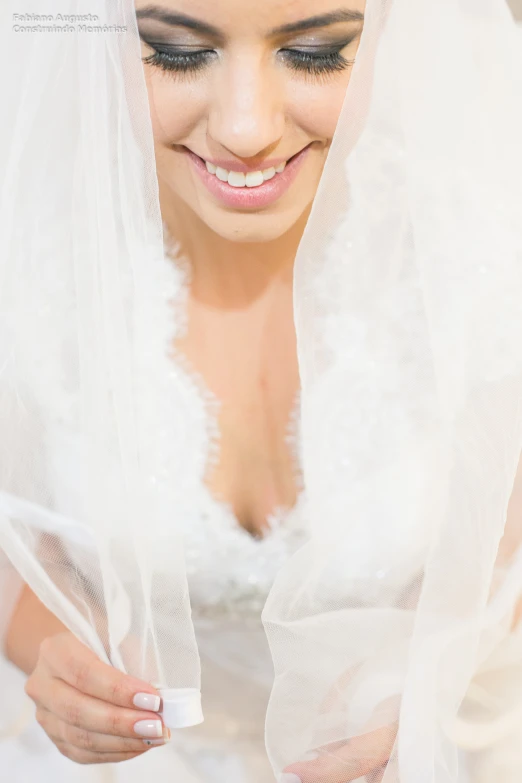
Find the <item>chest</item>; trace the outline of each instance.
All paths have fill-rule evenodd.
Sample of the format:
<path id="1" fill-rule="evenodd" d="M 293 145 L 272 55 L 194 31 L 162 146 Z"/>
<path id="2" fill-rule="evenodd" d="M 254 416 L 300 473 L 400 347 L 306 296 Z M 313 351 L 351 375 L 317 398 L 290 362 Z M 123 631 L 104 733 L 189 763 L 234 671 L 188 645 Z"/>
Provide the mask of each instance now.
<path id="1" fill-rule="evenodd" d="M 296 451 L 293 445 L 293 428 L 299 384 L 291 292 L 288 286 L 282 286 L 247 307 L 227 308 L 210 307 L 193 297 L 189 297 L 187 308 L 187 328 L 177 347 L 218 402 L 215 411 L 219 447 L 217 459 L 208 465 L 207 484 L 216 497 L 231 504 L 241 525 L 254 533 L 262 531 L 270 514 L 277 508 L 293 506 L 297 497 L 298 473 Z"/>

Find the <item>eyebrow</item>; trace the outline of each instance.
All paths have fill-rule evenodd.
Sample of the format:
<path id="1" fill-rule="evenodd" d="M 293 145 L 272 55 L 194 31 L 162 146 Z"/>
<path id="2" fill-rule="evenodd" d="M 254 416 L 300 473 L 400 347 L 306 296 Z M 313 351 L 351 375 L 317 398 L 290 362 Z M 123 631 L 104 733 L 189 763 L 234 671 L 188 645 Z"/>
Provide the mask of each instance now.
<path id="1" fill-rule="evenodd" d="M 338 9 L 338 10 L 309 18 L 275 28 L 271 32 L 271 36 L 286 34 L 291 34 L 332 25 L 343 22 L 364 22 L 364 16 L 361 12 L 349 9 Z"/>
<path id="2" fill-rule="evenodd" d="M 136 16 L 139 19 L 153 19 L 172 26 L 181 26 L 208 35 L 221 38 L 223 33 L 214 26 L 184 14 L 168 11 L 158 6 L 148 6 L 137 11 Z"/>
<path id="3" fill-rule="evenodd" d="M 272 29 L 269 33 L 270 37 L 279 35 L 292 34 L 345 22 L 364 22 L 364 16 L 360 11 L 349 9 L 340 9 L 280 26 Z M 136 15 L 138 19 L 153 19 L 172 26 L 181 26 L 206 35 L 223 38 L 222 32 L 214 26 L 202 21 L 184 14 L 169 11 L 158 6 L 152 5 L 139 10 Z"/>

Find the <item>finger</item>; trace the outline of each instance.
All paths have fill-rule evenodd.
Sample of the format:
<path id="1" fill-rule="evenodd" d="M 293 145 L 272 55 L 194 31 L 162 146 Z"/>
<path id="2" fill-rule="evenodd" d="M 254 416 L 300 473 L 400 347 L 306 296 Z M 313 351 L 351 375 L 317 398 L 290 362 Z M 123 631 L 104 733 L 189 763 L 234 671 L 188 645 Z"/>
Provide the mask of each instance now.
<path id="1" fill-rule="evenodd" d="M 93 764 L 117 763 L 133 759 L 142 754 L 139 753 L 95 753 L 77 748 L 77 747 L 63 743 L 60 743 L 57 747 L 61 754 L 76 763 L 84 765 Z"/>
<path id="2" fill-rule="evenodd" d="M 81 692 L 114 705 L 127 708 L 134 707 L 154 712 L 160 709 L 160 693 L 146 682 L 123 673 L 102 661 L 90 650 L 79 642 L 71 646 L 71 634 L 61 634 L 52 640 L 52 654 L 46 655 L 45 660 L 53 677 L 59 678 Z M 45 641 L 42 649 L 45 657 Z"/>
<path id="3" fill-rule="evenodd" d="M 385 726 L 370 733 L 356 737 L 343 744 L 337 743 L 333 746 L 323 748 L 318 751 L 319 757 L 315 760 L 307 762 L 298 762 L 287 767 L 282 771 L 287 774 L 293 774 L 303 783 L 315 783 L 319 780 L 329 783 L 348 783 L 370 774 L 383 767 L 391 755 L 397 732 L 396 726 Z M 293 780 L 289 776 L 288 781 Z"/>
<path id="4" fill-rule="evenodd" d="M 367 783 L 382 783 L 387 766 L 384 766 L 367 775 L 365 779 Z"/>
<path id="5" fill-rule="evenodd" d="M 124 737 L 120 737 L 92 732 L 68 724 L 47 710 L 39 708 L 36 713 L 36 720 L 56 745 L 61 744 L 70 745 L 94 753 L 142 753 L 158 745 L 165 744 L 168 740 L 163 739 L 151 740 Z"/>
<path id="6" fill-rule="evenodd" d="M 165 729 L 161 720 L 155 713 L 117 707 L 82 693 L 61 680 L 49 679 L 39 685 L 38 694 L 38 704 L 71 726 L 87 731 L 119 737 L 150 739 L 169 738 L 169 731 Z"/>
<path id="7" fill-rule="evenodd" d="M 398 772 L 398 763 L 396 758 L 391 758 L 381 769 L 376 771 L 374 779 L 370 775 L 368 779 L 368 783 L 397 783 L 399 779 Z"/>

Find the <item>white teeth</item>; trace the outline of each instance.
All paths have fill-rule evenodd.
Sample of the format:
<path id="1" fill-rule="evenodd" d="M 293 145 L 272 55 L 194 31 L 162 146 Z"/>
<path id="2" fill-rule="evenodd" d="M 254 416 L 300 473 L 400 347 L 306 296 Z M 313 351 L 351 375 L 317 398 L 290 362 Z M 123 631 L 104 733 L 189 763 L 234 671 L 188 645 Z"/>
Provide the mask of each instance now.
<path id="1" fill-rule="evenodd" d="M 264 175 L 260 170 L 255 172 L 250 172 L 246 174 L 246 187 L 254 187 L 262 185 L 264 181 Z"/>
<path id="2" fill-rule="evenodd" d="M 214 175 L 220 180 L 227 183 L 233 187 L 241 188 L 242 187 L 258 187 L 278 174 L 283 172 L 286 166 L 286 161 L 276 167 L 270 167 L 264 170 L 255 171 L 246 173 L 228 170 L 205 160 L 207 170 L 210 174 Z"/>
<path id="3" fill-rule="evenodd" d="M 228 174 L 228 184 L 234 187 L 245 187 L 246 183 L 246 177 L 245 173 L 241 172 L 230 171 Z"/>

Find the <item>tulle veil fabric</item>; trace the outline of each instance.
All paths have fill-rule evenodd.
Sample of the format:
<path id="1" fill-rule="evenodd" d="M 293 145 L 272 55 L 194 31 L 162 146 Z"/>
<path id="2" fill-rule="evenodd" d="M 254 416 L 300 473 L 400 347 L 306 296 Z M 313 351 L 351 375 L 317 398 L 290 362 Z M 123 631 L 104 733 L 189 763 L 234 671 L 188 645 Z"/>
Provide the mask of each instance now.
<path id="1" fill-rule="evenodd" d="M 459 749 L 484 752 L 516 735 L 522 716 L 522 637 L 517 615 L 522 588 L 521 452 L 522 442 L 522 54 L 520 35 L 503 0 L 367 0 L 363 37 L 335 137 L 295 265 L 295 317 L 301 378 L 302 456 L 310 538 L 279 573 L 262 614 L 276 672 L 267 718 L 266 745 L 275 775 L 315 750 L 314 783 L 338 782 L 381 759 L 384 783 L 459 782 Z M 176 283 L 164 254 L 151 128 L 132 0 L 92 0 L 86 21 L 74 0 L 54 0 L 49 11 L 74 29 L 68 32 L 14 31 L 12 14 L 41 14 L 40 3 L 12 1 L 2 12 L 0 57 L 4 113 L 0 128 L 0 544 L 18 571 L 52 611 L 104 660 L 162 687 L 169 724 L 178 728 L 201 721 L 199 661 L 184 563 L 182 521 L 202 473 L 201 448 L 187 428 L 183 395 L 170 371 L 169 352 L 177 326 L 170 306 Z M 71 454 L 67 469 L 50 458 L 57 442 Z M 354 759 L 351 741 L 363 737 L 367 743 Z M 58 23 L 22 18 L 19 26 Z"/>

